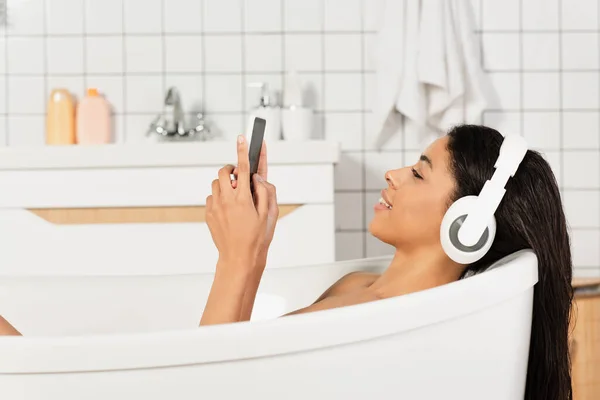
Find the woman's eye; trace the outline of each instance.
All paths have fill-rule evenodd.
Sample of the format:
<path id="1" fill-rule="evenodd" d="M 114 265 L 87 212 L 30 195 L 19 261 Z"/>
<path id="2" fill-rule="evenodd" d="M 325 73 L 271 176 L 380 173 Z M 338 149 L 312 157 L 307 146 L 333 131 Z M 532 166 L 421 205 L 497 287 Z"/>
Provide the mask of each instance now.
<path id="1" fill-rule="evenodd" d="M 411 170 L 415 178 L 416 177 L 418 179 L 423 179 L 423 177 L 413 168 L 411 168 Z"/>

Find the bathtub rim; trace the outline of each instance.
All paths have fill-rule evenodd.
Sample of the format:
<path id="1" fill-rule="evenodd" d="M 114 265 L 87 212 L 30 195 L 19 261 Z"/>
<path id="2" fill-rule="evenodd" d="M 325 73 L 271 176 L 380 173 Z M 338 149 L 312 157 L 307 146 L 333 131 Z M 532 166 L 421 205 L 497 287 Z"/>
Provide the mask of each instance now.
<path id="1" fill-rule="evenodd" d="M 28 272 L 12 273 L 8 274 L 0 271 L 0 280 L 5 279 L 32 278 L 48 279 L 61 278 L 112 278 L 141 277 L 165 277 L 207 275 L 214 275 L 214 268 L 210 271 L 205 271 L 191 272 L 187 269 L 181 272 L 173 271 L 172 265 L 167 270 L 159 272 L 151 271 L 142 273 L 132 272 L 118 272 L 112 271 L 108 273 L 90 273 L 86 271 L 79 273 L 66 272 L 52 273 Z M 375 257 L 355 259 L 325 263 L 304 264 L 291 266 L 279 267 L 268 269 L 269 272 L 295 270 L 309 268 L 321 268 L 334 266 L 338 267 L 353 266 L 357 268 L 361 268 L 374 269 L 387 267 L 394 256 L 387 255 Z"/>
<path id="2" fill-rule="evenodd" d="M 375 339 L 412 330 L 466 316 L 503 303 L 520 296 L 533 297 L 534 285 L 538 282 L 537 258 L 531 250 L 523 250 L 512 255 L 519 258 L 511 263 L 474 276 L 435 288 L 387 299 L 334 309 L 296 315 L 270 320 L 210 326 L 186 330 L 82 336 L 48 337 L 0 337 L 0 374 L 25 374 L 111 371 L 193 365 L 264 357 L 315 350 Z M 368 319 L 369 324 L 356 324 L 357 320 Z M 393 312 L 398 318 L 387 318 Z M 119 353 L 118 359 L 110 358 Z M 422 312 L 424 306 L 429 312 Z"/>

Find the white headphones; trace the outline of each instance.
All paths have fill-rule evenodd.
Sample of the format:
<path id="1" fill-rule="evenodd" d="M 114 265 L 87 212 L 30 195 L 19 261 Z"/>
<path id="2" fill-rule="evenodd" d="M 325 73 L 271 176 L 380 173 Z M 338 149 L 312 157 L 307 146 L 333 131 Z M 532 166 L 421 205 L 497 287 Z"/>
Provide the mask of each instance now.
<path id="1" fill-rule="evenodd" d="M 471 264 L 482 258 L 491 247 L 495 237 L 496 229 L 496 221 L 494 215 L 506 191 L 505 186 L 509 178 L 514 176 L 527 151 L 527 144 L 523 137 L 518 135 L 506 135 L 501 146 L 499 156 L 495 164 L 495 171 L 491 179 L 487 181 L 478 196 L 471 195 L 463 197 L 454 202 L 445 214 L 440 228 L 441 244 L 447 255 L 454 261 L 461 264 Z"/>

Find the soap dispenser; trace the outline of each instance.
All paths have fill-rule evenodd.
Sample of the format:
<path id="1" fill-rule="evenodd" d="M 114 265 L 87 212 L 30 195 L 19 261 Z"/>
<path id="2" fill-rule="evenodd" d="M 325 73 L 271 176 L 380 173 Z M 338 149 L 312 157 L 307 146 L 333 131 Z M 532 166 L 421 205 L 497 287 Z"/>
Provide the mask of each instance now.
<path id="1" fill-rule="evenodd" d="M 289 141 L 303 141 L 311 139 L 313 130 L 313 113 L 311 108 L 304 106 L 303 101 L 303 84 L 298 75 L 295 71 L 291 71 L 287 75 L 285 80 L 283 100 L 283 107 L 281 111 L 282 135 L 284 140 Z"/>
<path id="2" fill-rule="evenodd" d="M 264 139 L 268 142 L 277 141 L 281 139 L 281 109 L 279 105 L 277 105 L 267 83 L 263 82 L 258 83 L 250 83 L 248 87 L 260 88 L 261 92 L 259 105 L 251 110 L 250 109 L 248 124 L 246 131 L 247 140 L 251 140 L 251 134 L 254 120 L 256 117 L 261 118 L 266 120 L 266 126 L 264 135 Z"/>

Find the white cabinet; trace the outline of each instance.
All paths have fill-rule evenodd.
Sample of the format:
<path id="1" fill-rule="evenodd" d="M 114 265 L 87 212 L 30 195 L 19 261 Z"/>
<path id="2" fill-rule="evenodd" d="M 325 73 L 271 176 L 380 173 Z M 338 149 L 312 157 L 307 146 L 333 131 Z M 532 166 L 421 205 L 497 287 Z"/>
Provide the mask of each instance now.
<path id="1" fill-rule="evenodd" d="M 129 271 L 134 268 L 151 274 L 165 264 L 176 264 L 178 272 L 212 270 L 217 259 L 217 253 L 204 220 L 204 204 L 219 168 L 228 163 L 236 164 L 235 142 L 207 142 L 134 145 L 73 146 L 0 150 L 0 238 L 3 250 L 0 254 L 0 272 L 61 274 L 74 272 L 92 275 L 118 273 L 126 263 Z M 332 262 L 335 258 L 334 194 L 334 167 L 339 155 L 339 144 L 323 141 L 301 143 L 281 142 L 268 145 L 269 179 L 277 188 L 281 214 L 269 256 L 269 268 Z"/>

